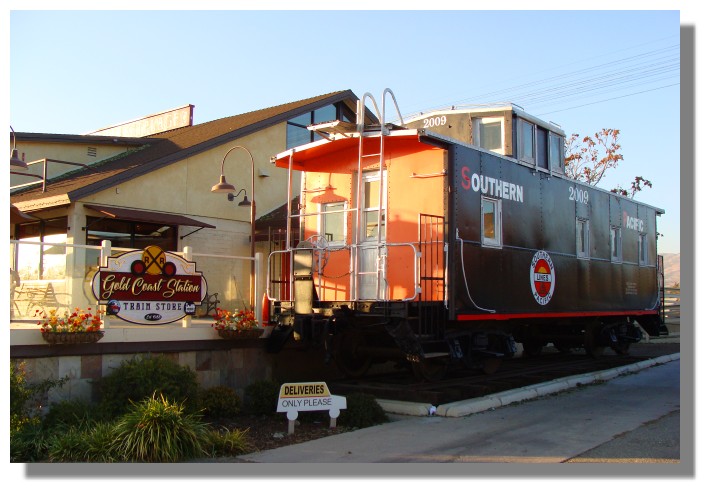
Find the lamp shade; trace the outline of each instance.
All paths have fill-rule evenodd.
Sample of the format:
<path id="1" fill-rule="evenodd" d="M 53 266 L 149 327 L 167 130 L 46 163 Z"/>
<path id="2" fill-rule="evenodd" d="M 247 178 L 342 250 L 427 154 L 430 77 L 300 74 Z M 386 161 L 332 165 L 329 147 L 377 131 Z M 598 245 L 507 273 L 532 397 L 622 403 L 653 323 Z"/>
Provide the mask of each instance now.
<path id="1" fill-rule="evenodd" d="M 11 169 L 20 170 L 27 170 L 29 165 L 19 158 L 17 149 L 13 149 L 11 154 L 10 163 Z"/>
<path id="2" fill-rule="evenodd" d="M 220 179 L 219 183 L 215 185 L 211 188 L 211 192 L 220 193 L 228 193 L 233 192 L 236 190 L 234 186 L 226 182 L 225 176 L 220 174 Z"/>

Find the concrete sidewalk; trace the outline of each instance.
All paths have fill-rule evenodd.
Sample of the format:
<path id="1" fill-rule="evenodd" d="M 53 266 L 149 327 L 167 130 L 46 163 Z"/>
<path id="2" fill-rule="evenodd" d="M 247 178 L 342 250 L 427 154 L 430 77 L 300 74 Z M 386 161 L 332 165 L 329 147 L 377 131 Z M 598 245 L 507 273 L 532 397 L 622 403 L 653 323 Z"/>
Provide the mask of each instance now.
<path id="1" fill-rule="evenodd" d="M 424 417 L 398 416 L 390 423 L 295 445 L 242 456 L 243 460 L 260 463 L 346 463 L 350 464 L 399 463 L 554 463 L 565 462 L 612 440 L 616 437 L 680 410 L 680 361 L 676 358 L 661 364 L 599 384 L 583 386 L 526 401 L 455 418 L 436 415 Z M 615 454 L 632 459 L 640 454 L 639 450 L 621 448 Z"/>

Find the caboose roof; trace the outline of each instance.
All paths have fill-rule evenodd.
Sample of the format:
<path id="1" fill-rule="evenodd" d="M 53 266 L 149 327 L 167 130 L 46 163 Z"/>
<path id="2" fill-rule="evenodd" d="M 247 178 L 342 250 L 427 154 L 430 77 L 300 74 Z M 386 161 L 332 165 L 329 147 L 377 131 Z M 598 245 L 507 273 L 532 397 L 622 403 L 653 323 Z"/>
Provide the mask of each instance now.
<path id="1" fill-rule="evenodd" d="M 357 155 L 359 144 L 359 133 L 353 133 L 352 136 L 336 136 L 331 140 L 324 139 L 297 147 L 280 153 L 272 158 L 272 162 L 278 167 L 285 168 L 289 168 L 289 158 L 293 153 L 293 169 L 302 171 L 306 169 L 305 164 L 307 161 L 319 158 L 329 154 L 344 151 L 351 150 Z M 388 136 L 415 143 L 419 142 L 419 137 L 423 132 L 417 129 L 393 130 Z M 380 135 L 379 132 L 366 132 L 362 135 L 367 139 L 379 139 Z"/>
<path id="2" fill-rule="evenodd" d="M 408 118 L 404 121 L 405 125 L 412 122 L 440 115 L 463 114 L 475 114 L 486 115 L 496 112 L 511 111 L 513 114 L 564 137 L 566 135 L 564 131 L 560 126 L 553 122 L 543 120 L 531 114 L 524 111 L 523 108 L 512 103 L 492 103 L 494 104 L 462 106 L 452 106 L 445 108 L 430 111 L 414 116 Z"/>
<path id="3" fill-rule="evenodd" d="M 317 160 L 330 154 L 345 152 L 352 152 L 355 157 L 359 151 L 359 133 L 353 133 L 345 135 L 333 135 L 332 140 L 324 139 L 287 150 L 276 155 L 270 159 L 277 167 L 288 169 L 290 156 L 293 155 L 292 169 L 299 171 L 308 171 L 307 161 Z M 474 148 L 480 151 L 494 155 L 499 158 L 524 167 L 531 168 L 531 166 L 514 158 L 498 154 L 491 151 L 438 134 L 425 129 L 392 130 L 386 138 L 389 139 L 396 138 L 400 144 L 406 144 L 426 146 L 439 146 L 456 145 Z M 602 188 L 587 184 L 582 185 L 599 190 L 610 195 L 618 196 L 625 200 L 654 209 L 658 215 L 665 214 L 665 210 L 627 197 L 620 196 Z M 374 142 L 378 141 L 380 137 L 380 132 L 366 132 L 362 135 Z M 555 174 L 558 178 L 575 183 L 580 183 L 564 175 Z"/>

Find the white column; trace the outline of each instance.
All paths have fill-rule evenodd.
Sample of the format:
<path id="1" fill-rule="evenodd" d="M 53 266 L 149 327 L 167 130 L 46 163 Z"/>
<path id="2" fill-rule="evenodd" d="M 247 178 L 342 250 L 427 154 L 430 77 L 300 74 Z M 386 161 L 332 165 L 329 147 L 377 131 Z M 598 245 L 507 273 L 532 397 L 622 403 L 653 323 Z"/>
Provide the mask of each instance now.
<path id="1" fill-rule="evenodd" d="M 192 246 L 184 246 L 182 255 L 184 259 L 188 261 L 192 261 Z M 182 320 L 182 328 L 189 328 L 193 325 L 191 323 L 192 319 L 192 315 L 186 315 Z"/>

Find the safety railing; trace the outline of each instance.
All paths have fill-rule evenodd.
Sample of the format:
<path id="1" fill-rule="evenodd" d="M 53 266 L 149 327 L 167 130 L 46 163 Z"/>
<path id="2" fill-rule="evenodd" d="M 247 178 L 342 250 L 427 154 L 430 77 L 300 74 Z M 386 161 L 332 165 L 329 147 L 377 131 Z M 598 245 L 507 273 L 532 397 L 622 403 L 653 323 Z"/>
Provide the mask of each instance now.
<path id="1" fill-rule="evenodd" d="M 93 294 L 91 284 L 100 264 L 102 253 L 102 246 L 23 240 L 10 240 L 11 250 L 10 289 L 10 321 L 14 323 L 34 323 L 50 310 L 98 308 L 99 304 Z M 214 314 L 217 307 L 229 310 L 251 308 L 250 293 L 254 293 L 254 309 L 257 320 L 261 320 L 261 308 L 260 297 L 262 291 L 261 254 L 257 253 L 254 257 L 221 255 L 187 250 L 180 252 L 171 252 L 196 263 L 196 268 L 207 280 L 207 293 L 202 304 L 197 306 L 195 317 L 209 317 Z M 103 256 L 120 254 L 137 249 L 112 247 L 107 240 L 103 247 Z M 252 280 L 252 263 L 254 263 L 254 275 Z"/>
<path id="2" fill-rule="evenodd" d="M 665 301 L 664 306 L 664 320 L 669 321 L 678 320 L 680 317 L 680 288 L 670 288 L 666 287 L 664 290 L 664 297 Z"/>
<path id="3" fill-rule="evenodd" d="M 294 253 L 300 251 L 312 251 L 314 255 L 313 264 L 313 282 L 319 299 L 331 301 L 359 301 L 363 300 L 394 301 L 388 293 L 393 284 L 393 276 L 387 274 L 387 269 L 400 270 L 389 259 L 392 255 L 389 250 L 400 248 L 412 249 L 412 270 L 411 285 L 405 286 L 397 280 L 402 292 L 410 295 L 396 298 L 396 301 L 412 301 L 421 293 L 419 260 L 421 255 L 415 244 L 403 242 L 404 243 L 392 243 L 365 245 L 368 249 L 378 250 L 375 271 L 359 272 L 358 276 L 372 276 L 381 274 L 385 295 L 363 296 L 353 289 L 361 284 L 354 282 L 356 273 L 352 269 L 354 253 L 364 248 L 357 249 L 352 245 L 342 246 L 331 249 L 306 247 L 277 250 L 270 253 L 267 262 L 266 295 L 271 302 L 294 302 L 292 279 Z M 325 272 L 323 260 L 326 256 L 339 251 L 350 252 L 346 261 L 340 261 L 337 265 L 346 266 L 346 270 L 343 274 L 335 275 Z M 329 298 L 323 294 L 337 290 L 346 291 L 351 295 L 344 299 L 337 298 L 335 294 Z M 335 279 L 342 279 L 337 288 L 331 283 Z"/>

